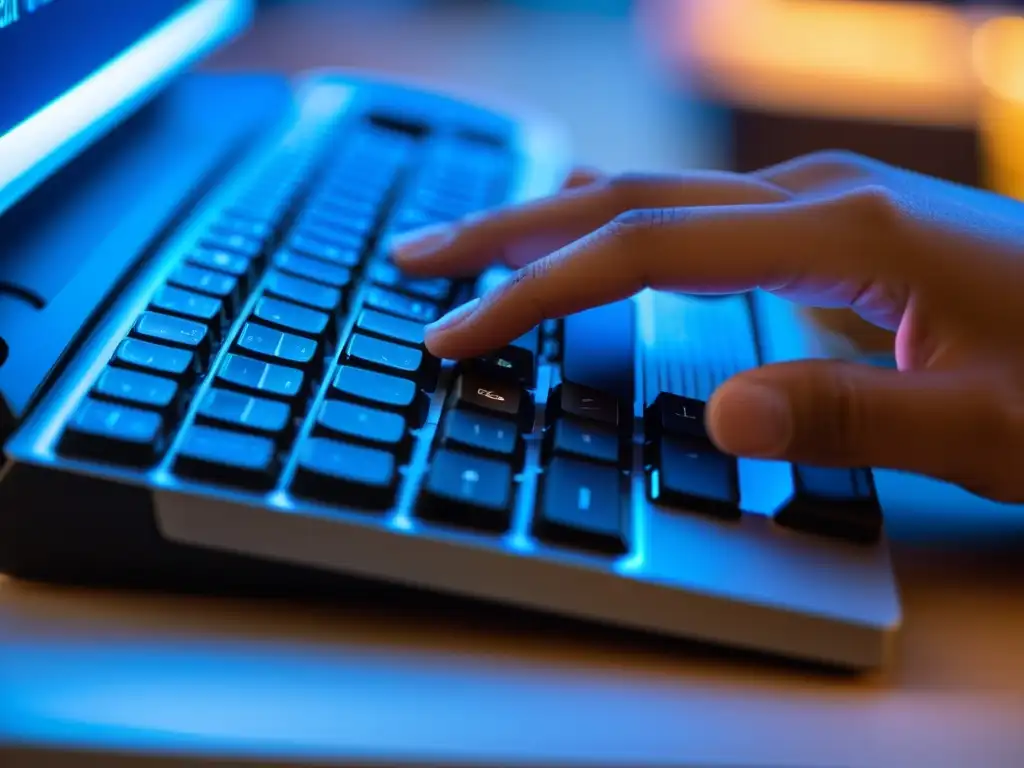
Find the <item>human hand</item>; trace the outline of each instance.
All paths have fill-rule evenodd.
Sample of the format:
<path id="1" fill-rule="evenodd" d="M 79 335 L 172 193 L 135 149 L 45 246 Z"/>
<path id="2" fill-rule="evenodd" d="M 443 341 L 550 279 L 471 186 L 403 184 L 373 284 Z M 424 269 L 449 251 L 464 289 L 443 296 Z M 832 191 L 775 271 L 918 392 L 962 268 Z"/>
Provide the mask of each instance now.
<path id="1" fill-rule="evenodd" d="M 451 227 L 432 228 L 396 242 L 394 258 L 409 274 L 474 274 L 493 263 L 504 263 L 518 271 L 495 291 L 447 315 L 428 329 L 427 346 L 437 356 L 458 359 L 477 355 L 508 343 L 545 319 L 560 317 L 630 296 L 647 287 L 693 294 L 724 294 L 760 289 L 814 307 L 847 307 L 874 324 L 896 332 L 897 371 L 837 361 L 803 361 L 766 366 L 737 375 L 717 390 L 707 407 L 708 434 L 727 453 L 830 465 L 893 468 L 941 478 L 1000 501 L 1024 502 L 1024 205 L 996 195 L 904 171 L 853 154 L 830 152 L 804 157 L 751 174 L 705 173 L 664 176 L 577 174 L 562 192 L 548 198 L 488 212 Z"/>

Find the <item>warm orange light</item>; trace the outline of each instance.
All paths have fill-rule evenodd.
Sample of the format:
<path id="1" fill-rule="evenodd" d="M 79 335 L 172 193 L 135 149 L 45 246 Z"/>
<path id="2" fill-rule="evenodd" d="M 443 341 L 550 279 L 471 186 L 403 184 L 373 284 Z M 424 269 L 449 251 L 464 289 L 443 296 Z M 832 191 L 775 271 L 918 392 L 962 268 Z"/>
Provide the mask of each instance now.
<path id="1" fill-rule="evenodd" d="M 970 57 L 972 21 L 954 9 L 922 3 L 900 4 L 854 0 L 697 0 L 678 16 L 672 37 L 677 55 L 697 62 L 702 76 L 731 98 L 757 105 L 828 114 L 959 124 L 972 120 L 974 91 Z"/>
<path id="2" fill-rule="evenodd" d="M 1019 198 L 1024 198 L 1024 18 L 999 18 L 988 21 L 977 29 L 972 42 L 972 60 L 980 88 L 978 123 L 982 146 L 986 157 L 986 184 L 997 191 Z"/>

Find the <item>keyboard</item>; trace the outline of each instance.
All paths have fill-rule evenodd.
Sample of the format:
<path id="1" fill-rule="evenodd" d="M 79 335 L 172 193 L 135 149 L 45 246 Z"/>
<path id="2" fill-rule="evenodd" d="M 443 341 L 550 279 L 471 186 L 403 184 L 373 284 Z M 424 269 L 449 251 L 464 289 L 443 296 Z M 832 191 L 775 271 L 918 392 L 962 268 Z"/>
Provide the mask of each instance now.
<path id="1" fill-rule="evenodd" d="M 761 295 L 706 299 L 651 292 L 539 326 L 504 348 L 473 360 L 438 360 L 424 347 L 424 325 L 508 276 L 498 268 L 469 279 L 411 279 L 389 260 L 387 243 L 397 233 L 555 191 L 569 168 L 566 142 L 550 123 L 498 113 L 413 87 L 327 75 L 308 80 L 296 93 L 297 109 L 271 137 L 231 172 L 117 294 L 84 343 L 7 445 L 8 515 L 39 521 L 47 508 L 71 507 L 92 522 L 74 524 L 99 542 L 89 554 L 98 570 L 126 575 L 157 561 L 185 571 L 181 553 L 202 552 L 230 572 L 238 558 L 319 573 L 367 578 L 674 637 L 849 668 L 884 665 L 901 616 L 872 472 L 740 460 L 718 453 L 703 430 L 703 405 L 717 385 L 738 371 L 805 351 L 794 335 L 789 306 Z M 35 537 L 58 540 L 69 532 L 56 518 Z"/>

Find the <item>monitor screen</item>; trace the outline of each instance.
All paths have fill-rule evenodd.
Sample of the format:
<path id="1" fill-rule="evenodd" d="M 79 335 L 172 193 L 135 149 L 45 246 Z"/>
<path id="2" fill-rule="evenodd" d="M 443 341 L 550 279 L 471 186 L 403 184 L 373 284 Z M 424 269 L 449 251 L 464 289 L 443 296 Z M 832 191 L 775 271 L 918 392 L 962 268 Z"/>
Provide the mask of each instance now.
<path id="1" fill-rule="evenodd" d="M 0 211 L 125 116 L 173 73 L 242 27 L 251 11 L 251 0 L 0 0 Z"/>

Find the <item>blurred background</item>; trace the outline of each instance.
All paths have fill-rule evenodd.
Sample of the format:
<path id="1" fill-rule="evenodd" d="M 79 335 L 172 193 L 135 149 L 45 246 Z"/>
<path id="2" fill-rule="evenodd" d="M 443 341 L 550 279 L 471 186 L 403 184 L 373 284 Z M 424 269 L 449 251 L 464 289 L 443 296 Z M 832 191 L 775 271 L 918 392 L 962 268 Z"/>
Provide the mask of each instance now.
<path id="1" fill-rule="evenodd" d="M 1024 198 L 1024 1 L 924 0 L 263 0 L 254 31 L 209 63 L 215 69 L 270 69 L 294 72 L 321 67 L 346 67 L 411 79 L 491 104 L 551 113 L 569 127 L 579 161 L 611 171 L 634 170 L 656 171 L 710 168 L 747 171 L 818 149 L 845 148 L 914 170 Z M 892 341 L 845 312 L 817 312 L 817 317 L 845 335 L 856 331 L 863 346 L 892 350 Z"/>
<path id="2" fill-rule="evenodd" d="M 570 124 L 581 161 L 615 170 L 711 167 L 747 170 L 819 148 L 845 147 L 928 173 L 1024 195 L 1024 148 L 1021 141 L 1024 111 L 1024 0 L 1007 2 L 898 0 L 264 0 L 256 31 L 213 62 L 216 68 L 250 67 L 295 70 L 324 66 L 354 67 L 414 78 L 494 102 L 520 104 L 553 113 Z"/>

